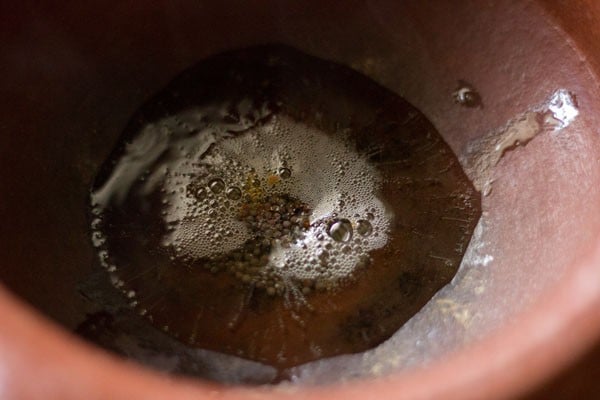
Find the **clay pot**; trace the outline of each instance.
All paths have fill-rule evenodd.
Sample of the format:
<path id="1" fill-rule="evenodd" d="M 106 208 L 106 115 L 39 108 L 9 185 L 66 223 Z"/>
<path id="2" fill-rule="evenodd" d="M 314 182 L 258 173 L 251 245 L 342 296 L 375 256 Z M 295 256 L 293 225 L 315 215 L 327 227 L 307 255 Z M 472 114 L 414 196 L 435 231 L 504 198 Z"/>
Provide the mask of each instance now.
<path id="1" fill-rule="evenodd" d="M 328 4 L 264 2 L 231 4 L 184 2 L 45 4 L 2 5 L 1 18 L 0 179 L 3 189 L 0 235 L 2 289 L 0 293 L 0 397 L 9 399 L 154 398 L 184 399 L 285 398 L 445 398 L 507 398 L 531 388 L 579 356 L 600 333 L 600 141 L 596 132 L 600 107 L 597 76 L 600 69 L 600 3 L 594 2 L 529 1 L 518 2 L 498 1 L 430 2 L 358 1 Z M 331 368 L 332 383 L 317 386 L 265 387 L 226 387 L 204 381 L 166 376 L 115 357 L 67 333 L 83 319 L 87 306 L 77 291 L 77 283 L 92 270 L 93 256 L 84 209 L 90 184 L 100 163 L 104 160 L 130 115 L 142 102 L 184 68 L 217 51 L 265 42 L 283 42 L 318 56 L 347 64 L 400 94 L 427 115 L 460 158 L 473 141 L 488 134 L 499 133 L 526 112 L 543 106 L 557 89 L 565 89 L 576 100 L 579 116 L 558 132 L 545 132 L 506 153 L 494 168 L 494 190 L 482 200 L 487 229 L 480 248 L 470 256 L 471 268 L 460 272 L 454 282 L 433 299 L 410 329 L 417 339 L 409 356 L 382 354 L 374 356 L 360 378 L 341 383 L 342 374 Z M 460 81 L 469 82 L 482 97 L 483 108 L 462 107 L 451 97 Z"/>

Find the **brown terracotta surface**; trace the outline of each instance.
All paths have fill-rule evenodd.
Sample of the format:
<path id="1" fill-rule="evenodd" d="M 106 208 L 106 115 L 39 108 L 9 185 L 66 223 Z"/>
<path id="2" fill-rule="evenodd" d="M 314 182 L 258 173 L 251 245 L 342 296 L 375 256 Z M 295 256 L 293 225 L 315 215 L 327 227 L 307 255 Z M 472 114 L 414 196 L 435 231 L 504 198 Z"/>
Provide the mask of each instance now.
<path id="1" fill-rule="evenodd" d="M 5 365 L 3 395 L 7 398 L 40 398 L 51 399 L 80 398 L 83 392 L 93 398 L 163 398 L 166 394 L 171 398 L 192 398 L 201 394 L 225 399 L 246 398 L 256 396 L 263 398 L 319 398 L 334 395 L 350 399 L 377 398 L 405 398 L 507 398 L 522 391 L 549 374 L 556 372 L 561 364 L 571 361 L 591 343 L 598 329 L 599 321 L 590 318 L 590 307 L 596 307 L 598 299 L 597 290 L 585 290 L 584 282 L 599 277 L 594 267 L 600 260 L 600 251 L 583 265 L 581 271 L 563 285 L 544 305 L 533 310 L 520 321 L 522 329 L 546 327 L 534 342 L 520 340 L 521 334 L 509 329 L 463 352 L 438 363 L 432 368 L 368 382 L 354 382 L 332 388 L 276 389 L 227 389 L 210 384 L 172 379 L 122 363 L 72 339 L 67 340 L 65 333 L 52 326 L 18 302 L 10 295 L 3 293 L 0 311 L 7 316 L 0 330 L 0 350 Z M 568 326 L 544 314 L 545 305 L 560 315 L 573 315 Z M 580 295 L 576 302 L 571 295 L 573 290 L 578 290 Z M 556 347 L 555 340 L 560 340 L 561 345 Z"/>
<path id="2" fill-rule="evenodd" d="M 522 397 L 523 400 L 531 400 L 554 399 L 558 400 L 567 399 L 596 399 L 600 390 L 600 382 L 597 380 L 600 375 L 600 344 L 596 343 L 593 349 L 587 353 L 583 358 L 567 369 L 551 379 L 541 387 Z"/>
<path id="3" fill-rule="evenodd" d="M 0 276 L 5 286 L 0 295 L 0 398 L 14 399 L 307 398 L 337 397 L 350 399 L 389 398 L 499 399 L 519 396 L 578 359 L 597 339 L 600 329 L 600 196 L 598 192 L 600 148 L 595 127 L 599 125 L 597 72 L 600 68 L 600 3 L 589 1 L 576 4 L 556 0 L 544 2 L 544 10 L 532 2 L 466 2 L 450 7 L 447 2 L 379 3 L 357 1 L 345 6 L 297 4 L 284 9 L 279 5 L 258 2 L 251 11 L 230 5 L 192 6 L 187 3 L 149 3 L 142 8 L 131 3 L 23 4 L 0 5 L 1 66 L 0 179 L 5 199 L 0 203 L 2 251 Z M 114 357 L 79 340 L 32 308 L 27 302 L 64 327 L 74 328 L 90 308 L 78 298 L 77 283 L 90 272 L 94 254 L 86 243 L 87 223 L 83 214 L 74 214 L 86 201 L 88 184 L 132 111 L 158 87 L 201 56 L 229 47 L 274 40 L 273 36 L 306 51 L 353 65 L 390 89 L 398 91 L 428 116 L 458 154 L 470 140 L 497 128 L 533 104 L 541 103 L 557 86 L 576 92 L 582 116 L 572 131 L 581 133 L 581 151 L 564 160 L 548 135 L 510 153 L 497 165 L 497 185 L 484 206 L 501 224 L 501 209 L 510 224 L 495 234 L 507 252 L 490 273 L 486 294 L 469 302 L 467 309 L 487 322 L 464 330 L 439 320 L 443 328 L 465 338 L 449 342 L 449 349 L 426 363 L 381 377 L 317 387 L 228 388 L 202 381 L 168 377 Z M 482 93 L 484 108 L 475 112 L 459 109 L 449 99 L 458 79 L 467 79 Z M 564 386 L 550 386 L 536 394 L 540 399 L 577 385 L 577 372 L 561 377 Z M 507 211 L 526 201 L 533 208 L 514 215 Z M 537 208 L 546 210 L 541 221 L 530 216 Z M 523 178 L 528 185 L 520 186 L 511 177 Z M 339 17 L 344 24 L 321 23 Z M 220 32 L 207 42 L 205 32 Z M 565 41 L 561 26 L 573 37 Z M 519 224 L 531 221 L 529 231 Z"/>

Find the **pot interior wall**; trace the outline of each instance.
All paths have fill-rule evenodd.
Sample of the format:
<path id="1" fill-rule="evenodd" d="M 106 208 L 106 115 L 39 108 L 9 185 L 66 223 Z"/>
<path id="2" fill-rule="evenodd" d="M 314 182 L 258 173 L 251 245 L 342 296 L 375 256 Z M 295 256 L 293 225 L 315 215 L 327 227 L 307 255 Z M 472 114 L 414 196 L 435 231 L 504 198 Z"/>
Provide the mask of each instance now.
<path id="1" fill-rule="evenodd" d="M 316 362 L 293 371 L 299 381 L 320 382 L 347 376 L 370 376 L 419 365 L 479 339 L 529 307 L 568 272 L 566 267 L 588 254 L 600 229 L 600 145 L 595 126 L 599 109 L 597 80 L 567 37 L 536 3 L 499 1 L 484 5 L 480 2 L 358 1 L 315 5 L 310 2 L 240 4 L 158 1 L 141 4 L 100 2 L 75 4 L 13 5 L 15 9 L 2 12 L 0 38 L 2 44 L 0 86 L 4 92 L 0 100 L 0 179 L 4 195 L 0 207 L 1 280 L 7 287 L 69 330 L 75 328 L 96 305 L 79 293 L 81 285 L 94 271 L 95 257 L 89 238 L 86 212 L 90 183 L 133 111 L 181 70 L 216 51 L 278 41 L 314 55 L 349 65 L 401 95 L 427 115 L 460 158 L 468 155 L 476 139 L 502 131 L 529 111 L 543 107 L 557 90 L 563 89 L 576 99 L 579 114 L 568 126 L 554 132 L 542 132 L 525 145 L 507 151 L 495 167 L 493 190 L 483 198 L 484 215 L 457 277 L 391 339 L 370 352 Z M 483 108 L 465 108 L 452 100 L 459 81 L 469 82 L 482 96 Z"/>

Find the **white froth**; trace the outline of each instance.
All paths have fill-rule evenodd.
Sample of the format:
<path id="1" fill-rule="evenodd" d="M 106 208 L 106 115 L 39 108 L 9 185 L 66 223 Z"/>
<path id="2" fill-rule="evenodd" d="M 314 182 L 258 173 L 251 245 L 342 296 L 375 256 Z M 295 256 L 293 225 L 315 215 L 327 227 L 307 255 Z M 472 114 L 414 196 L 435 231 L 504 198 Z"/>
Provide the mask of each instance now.
<path id="1" fill-rule="evenodd" d="M 283 116 L 276 116 L 268 123 L 238 135 L 227 137 L 213 143 L 208 150 L 203 146 L 190 146 L 196 150 L 187 159 L 174 165 L 167 175 L 164 188 L 167 207 L 164 220 L 174 228 L 163 240 L 163 245 L 173 247 L 180 256 L 194 259 L 217 256 L 241 247 L 252 236 L 243 223 L 237 219 L 236 201 L 229 201 L 229 208 L 221 205 L 226 199 L 224 194 L 212 194 L 206 188 L 207 197 L 202 200 L 189 195 L 189 189 L 200 176 L 206 182 L 217 177 L 223 180 L 227 187 L 242 187 L 253 175 L 264 182 L 265 177 L 272 176 L 283 166 L 291 170 L 291 177 L 265 189 L 294 196 L 307 204 L 312 211 L 310 218 L 311 225 L 301 238 L 287 247 L 273 246 L 269 263 L 280 276 L 300 279 L 317 278 L 338 278 L 350 275 L 371 251 L 386 245 L 390 216 L 384 205 L 377 197 L 379 179 L 377 171 L 344 140 L 332 136 Z M 366 237 L 356 233 L 349 243 L 337 242 L 327 235 L 325 221 L 335 217 L 350 219 L 355 229 L 360 219 L 366 219 L 368 213 L 373 214 L 373 231 Z M 323 252 L 330 254 L 326 270 L 315 268 Z"/>
<path id="2" fill-rule="evenodd" d="M 272 116 L 269 122 L 249 128 L 251 121 L 241 121 L 231 125 L 206 123 L 206 115 L 217 114 L 219 109 L 196 108 L 188 110 L 145 126 L 126 148 L 124 154 L 105 184 L 92 194 L 92 204 L 100 210 L 112 204 L 121 204 L 139 178 L 138 190 L 143 197 L 160 189 L 163 206 L 162 216 L 169 232 L 162 238 L 162 245 L 173 250 L 176 257 L 188 260 L 213 259 L 242 248 L 253 236 L 245 222 L 239 219 L 239 211 L 249 190 L 258 189 L 262 195 L 283 194 L 297 199 L 310 208 L 309 226 L 290 243 L 283 245 L 276 240 L 272 245 L 267 267 L 282 280 L 301 279 L 337 280 L 368 264 L 369 252 L 385 245 L 391 216 L 377 196 L 380 182 L 379 174 L 343 135 L 331 135 L 285 116 Z M 332 220 L 349 219 L 354 234 L 347 242 L 336 240 L 327 234 Z M 212 191 L 208 182 L 218 178 L 224 182 L 223 190 Z M 240 189 L 243 198 L 227 198 L 227 192 L 234 187 Z M 373 230 L 356 229 L 367 219 Z M 258 110 L 254 120 L 265 118 L 266 110 Z M 287 176 L 269 181 L 284 168 Z M 219 121 L 220 115 L 213 115 L 213 121 Z"/>

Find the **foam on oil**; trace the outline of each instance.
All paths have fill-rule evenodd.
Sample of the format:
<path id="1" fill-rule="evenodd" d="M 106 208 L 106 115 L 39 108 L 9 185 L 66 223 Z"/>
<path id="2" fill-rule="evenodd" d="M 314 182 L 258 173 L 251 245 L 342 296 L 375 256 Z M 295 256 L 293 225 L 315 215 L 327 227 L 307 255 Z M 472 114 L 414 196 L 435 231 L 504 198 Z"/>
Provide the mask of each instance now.
<path id="1" fill-rule="evenodd" d="M 267 46 L 225 53 L 206 60 L 182 74 L 136 113 L 100 174 L 91 194 L 92 240 L 102 266 L 109 271 L 110 280 L 134 310 L 149 323 L 191 347 L 237 356 L 283 369 L 333 355 L 363 351 L 384 341 L 425 304 L 437 290 L 453 278 L 479 216 L 479 198 L 450 149 L 423 115 L 404 100 L 348 68 L 311 57 L 283 46 Z"/>

